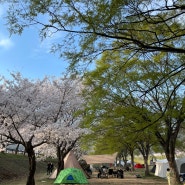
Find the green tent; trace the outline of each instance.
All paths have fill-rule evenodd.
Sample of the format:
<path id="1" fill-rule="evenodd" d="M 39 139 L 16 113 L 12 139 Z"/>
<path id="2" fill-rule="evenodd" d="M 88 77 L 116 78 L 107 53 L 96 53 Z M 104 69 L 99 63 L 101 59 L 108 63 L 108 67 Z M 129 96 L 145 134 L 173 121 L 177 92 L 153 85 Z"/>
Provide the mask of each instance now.
<path id="1" fill-rule="evenodd" d="M 82 170 L 75 168 L 67 168 L 63 170 L 62 169 L 54 182 L 54 184 L 88 184 L 87 178 L 85 176 Z"/>

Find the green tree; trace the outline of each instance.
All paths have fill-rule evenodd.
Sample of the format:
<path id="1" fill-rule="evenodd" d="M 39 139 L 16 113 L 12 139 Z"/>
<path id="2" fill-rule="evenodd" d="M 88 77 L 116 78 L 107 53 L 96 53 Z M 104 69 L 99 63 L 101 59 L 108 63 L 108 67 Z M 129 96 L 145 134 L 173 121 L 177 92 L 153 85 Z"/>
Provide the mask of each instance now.
<path id="1" fill-rule="evenodd" d="M 90 62 L 100 54 L 107 50 L 122 51 L 127 49 L 136 53 L 156 52 L 157 51 L 173 53 L 185 53 L 184 37 L 185 35 L 185 26 L 183 21 L 185 5 L 183 0 L 174 1 L 158 0 L 129 0 L 124 1 L 120 0 L 110 0 L 112 1 L 103 0 L 99 1 L 95 0 L 88 1 L 78 0 L 45 0 L 41 1 L 35 0 L 29 0 L 25 1 L 19 0 L 8 0 L 9 7 L 7 19 L 9 26 L 10 33 L 17 33 L 21 34 L 25 28 L 32 26 L 38 25 L 41 38 L 52 37 L 50 36 L 58 32 L 63 32 L 63 36 L 56 45 L 54 45 L 52 50 L 54 51 L 59 50 L 61 55 L 65 55 L 71 62 L 71 66 L 84 62 Z"/>
<path id="2" fill-rule="evenodd" d="M 163 149 L 169 162 L 171 168 L 175 175 L 178 184 L 179 176 L 175 160 L 176 143 L 181 140 L 178 138 L 181 127 L 183 126 L 185 117 L 184 112 L 184 84 L 182 83 L 184 78 L 182 71 L 183 65 L 183 59 L 178 56 L 161 53 L 162 54 L 154 53 L 152 60 L 145 58 L 140 58 L 136 57 L 129 61 L 123 65 L 122 60 L 122 54 L 119 52 L 106 52 L 97 63 L 97 68 L 86 76 L 88 88 L 88 99 L 86 105 L 87 117 L 85 123 L 89 122 L 91 129 L 93 126 L 97 129 L 101 130 L 102 133 L 109 129 L 113 132 L 113 128 L 120 131 L 118 133 L 140 133 L 148 132 L 149 134 L 153 133 Z M 164 83 L 159 83 L 162 78 L 169 79 Z M 174 72 L 178 66 L 181 66 L 182 68 L 178 68 L 179 72 L 178 73 Z M 121 118 L 125 121 L 120 122 Z M 151 90 L 145 93 L 147 89 Z"/>
<path id="3" fill-rule="evenodd" d="M 138 143 L 142 143 L 147 139 L 139 136 L 141 133 L 136 133 L 137 124 L 142 125 L 140 124 L 146 121 L 142 118 L 140 112 L 143 110 L 136 105 L 137 99 L 136 101 L 135 97 L 128 96 L 128 92 L 126 92 L 127 85 L 123 74 L 118 76 L 115 70 L 120 70 L 118 66 L 121 65 L 121 60 L 120 53 L 116 52 L 113 56 L 111 53 L 107 53 L 107 55 L 103 55 L 102 59 L 97 62 L 97 69 L 86 76 L 86 84 L 90 86 L 86 93 L 87 97 L 86 112 L 84 122 L 85 126 L 90 123 L 90 128 L 94 131 L 90 134 L 92 135 L 94 144 L 99 153 L 103 149 L 107 151 L 108 147 L 115 151 L 119 151 L 120 152 L 123 148 L 127 148 L 127 146 L 135 146 L 136 140 L 138 137 L 141 139 L 136 141 Z M 153 143 L 153 138 L 146 132 L 142 132 L 142 136 L 148 137 L 152 138 L 147 142 L 150 143 L 147 148 L 143 149 L 142 152 L 144 159 L 145 163 L 148 167 L 147 160 L 150 149 L 150 144 Z M 133 152 L 130 147 L 130 151 L 132 162 L 133 160 Z M 146 166 L 146 174 L 149 175 L 149 170 Z"/>

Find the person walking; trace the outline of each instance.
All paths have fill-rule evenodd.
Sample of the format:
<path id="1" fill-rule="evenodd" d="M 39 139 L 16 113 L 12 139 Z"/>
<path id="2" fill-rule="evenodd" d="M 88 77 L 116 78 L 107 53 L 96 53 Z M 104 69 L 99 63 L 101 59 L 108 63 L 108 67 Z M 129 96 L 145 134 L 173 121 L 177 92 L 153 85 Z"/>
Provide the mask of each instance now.
<path id="1" fill-rule="evenodd" d="M 168 181 L 168 185 L 171 185 L 171 173 L 169 168 L 167 168 L 166 176 Z"/>

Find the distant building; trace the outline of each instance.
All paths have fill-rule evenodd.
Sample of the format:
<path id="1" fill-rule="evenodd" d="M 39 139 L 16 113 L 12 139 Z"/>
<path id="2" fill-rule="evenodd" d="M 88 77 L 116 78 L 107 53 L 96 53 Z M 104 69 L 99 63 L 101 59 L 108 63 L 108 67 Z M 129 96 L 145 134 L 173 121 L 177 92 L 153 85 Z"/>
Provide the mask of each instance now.
<path id="1" fill-rule="evenodd" d="M 7 146 L 6 149 L 6 153 L 12 153 L 19 154 L 17 153 L 25 154 L 25 149 L 23 145 L 19 144 L 11 144 Z"/>

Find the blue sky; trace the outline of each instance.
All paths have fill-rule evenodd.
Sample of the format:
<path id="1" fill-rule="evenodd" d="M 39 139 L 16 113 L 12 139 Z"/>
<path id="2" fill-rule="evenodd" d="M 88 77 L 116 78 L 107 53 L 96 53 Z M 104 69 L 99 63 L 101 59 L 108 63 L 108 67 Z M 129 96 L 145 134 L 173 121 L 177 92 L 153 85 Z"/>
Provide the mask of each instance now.
<path id="1" fill-rule="evenodd" d="M 61 76 L 62 73 L 65 72 L 68 63 L 60 58 L 59 56 L 51 53 L 49 49 L 51 45 L 55 38 L 51 38 L 46 40 L 42 42 L 41 41 L 38 35 L 38 30 L 34 29 L 35 28 L 30 28 L 24 31 L 22 35 L 14 35 L 10 37 L 10 35 L 5 25 L 5 21 L 3 17 L 5 16 L 5 11 L 7 11 L 0 6 L 0 74 L 8 78 L 10 77 L 10 72 L 19 72 L 23 75 L 21 76 L 32 79 L 41 79 L 47 76 Z"/>

